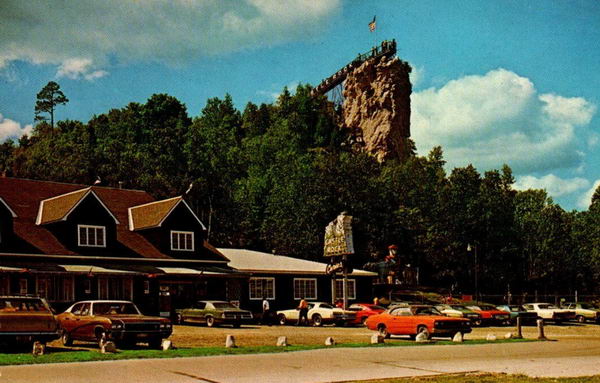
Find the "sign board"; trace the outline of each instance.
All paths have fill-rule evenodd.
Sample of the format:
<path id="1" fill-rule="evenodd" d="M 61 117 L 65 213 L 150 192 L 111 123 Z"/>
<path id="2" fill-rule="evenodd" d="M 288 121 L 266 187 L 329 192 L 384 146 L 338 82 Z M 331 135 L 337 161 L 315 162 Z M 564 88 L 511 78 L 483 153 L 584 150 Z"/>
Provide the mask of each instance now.
<path id="1" fill-rule="evenodd" d="M 324 250 L 324 256 L 328 257 L 354 254 L 351 222 L 352 220 L 352 216 L 345 215 L 345 213 L 341 213 L 338 217 L 328 224 L 325 231 Z"/>

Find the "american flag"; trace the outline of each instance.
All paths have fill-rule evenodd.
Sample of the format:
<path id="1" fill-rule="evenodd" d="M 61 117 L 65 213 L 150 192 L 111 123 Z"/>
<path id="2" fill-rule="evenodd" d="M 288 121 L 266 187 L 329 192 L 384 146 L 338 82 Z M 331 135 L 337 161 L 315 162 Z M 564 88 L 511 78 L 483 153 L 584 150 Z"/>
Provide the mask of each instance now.
<path id="1" fill-rule="evenodd" d="M 376 28 L 376 16 L 374 16 L 373 20 L 368 24 L 370 32 L 374 32 Z"/>

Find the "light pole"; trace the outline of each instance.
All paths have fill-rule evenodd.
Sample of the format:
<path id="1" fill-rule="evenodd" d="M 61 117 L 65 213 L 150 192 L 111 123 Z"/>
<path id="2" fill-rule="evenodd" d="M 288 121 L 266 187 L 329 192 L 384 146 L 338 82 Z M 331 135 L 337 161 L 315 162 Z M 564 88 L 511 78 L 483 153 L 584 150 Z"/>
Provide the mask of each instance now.
<path id="1" fill-rule="evenodd" d="M 477 247 L 474 243 L 473 247 L 474 255 L 474 272 L 475 298 L 475 302 L 478 302 L 478 262 Z M 467 252 L 471 252 L 472 248 L 470 242 L 467 246 Z"/>

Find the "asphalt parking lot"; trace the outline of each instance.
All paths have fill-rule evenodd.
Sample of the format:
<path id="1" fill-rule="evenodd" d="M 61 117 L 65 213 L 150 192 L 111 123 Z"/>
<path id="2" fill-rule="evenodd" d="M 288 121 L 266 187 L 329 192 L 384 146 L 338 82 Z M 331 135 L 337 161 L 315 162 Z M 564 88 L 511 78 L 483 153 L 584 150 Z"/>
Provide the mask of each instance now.
<path id="1" fill-rule="evenodd" d="M 301 326 L 281 326 L 245 325 L 239 328 L 234 328 L 227 326 L 209 328 L 203 325 L 184 325 L 176 325 L 171 339 L 177 347 L 223 346 L 227 335 L 233 335 L 238 345 L 245 346 L 275 345 L 279 336 L 286 336 L 290 344 L 300 345 L 323 344 L 328 336 L 332 336 L 337 343 L 368 343 L 374 332 L 364 327 L 345 327 L 325 326 L 321 327 Z M 548 338 L 600 338 L 600 325 L 570 323 L 559 326 L 553 325 L 545 325 L 545 333 Z M 501 338 L 507 333 L 516 331 L 515 327 L 507 326 L 505 327 L 474 327 L 472 333 L 466 335 L 464 339 L 485 339 L 489 333 Z M 523 326 L 523 334 L 524 338 L 537 338 L 537 328 L 533 326 Z M 409 339 L 404 337 L 393 337 L 390 341 L 400 341 Z"/>

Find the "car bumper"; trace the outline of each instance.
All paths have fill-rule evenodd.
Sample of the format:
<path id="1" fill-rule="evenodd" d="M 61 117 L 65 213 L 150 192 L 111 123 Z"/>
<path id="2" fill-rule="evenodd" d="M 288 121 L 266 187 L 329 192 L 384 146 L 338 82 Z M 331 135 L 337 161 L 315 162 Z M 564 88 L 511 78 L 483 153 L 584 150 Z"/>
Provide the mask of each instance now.
<path id="1" fill-rule="evenodd" d="M 117 341 L 127 339 L 136 339 L 140 340 L 145 339 L 159 338 L 164 339 L 169 337 L 172 333 L 172 329 L 167 330 L 155 331 L 123 331 L 113 330 L 108 333 L 108 338 Z"/>
<path id="2" fill-rule="evenodd" d="M 61 332 L 58 330 L 54 331 L 45 331 L 37 332 L 33 331 L 23 332 L 0 332 L 0 342 L 7 342 L 12 341 L 23 342 L 27 342 L 37 340 L 44 342 L 48 342 L 60 338 Z"/>

